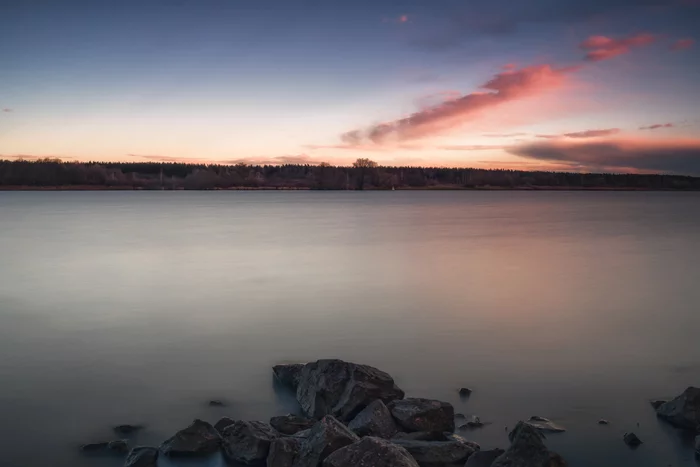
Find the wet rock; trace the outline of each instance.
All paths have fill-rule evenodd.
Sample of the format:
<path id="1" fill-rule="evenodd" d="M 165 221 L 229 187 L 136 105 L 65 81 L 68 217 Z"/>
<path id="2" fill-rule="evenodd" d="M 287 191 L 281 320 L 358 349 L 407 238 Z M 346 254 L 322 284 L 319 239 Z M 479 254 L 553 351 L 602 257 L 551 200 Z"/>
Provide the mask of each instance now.
<path id="1" fill-rule="evenodd" d="M 658 399 L 654 400 L 651 400 L 650 403 L 654 409 L 657 409 L 662 405 L 668 401 L 664 399 Z"/>
<path id="2" fill-rule="evenodd" d="M 221 400 L 210 400 L 208 403 L 209 406 L 216 407 L 221 407 L 226 406 L 225 402 L 224 402 Z"/>
<path id="3" fill-rule="evenodd" d="M 532 416 L 526 423 L 544 432 L 556 433 L 565 432 L 566 429 L 546 418 L 537 416 Z"/>
<path id="4" fill-rule="evenodd" d="M 458 435 L 450 434 L 445 434 L 445 441 L 427 441 L 400 439 L 394 438 L 392 442 L 406 449 L 421 467 L 431 467 L 455 464 L 463 464 L 472 454 L 480 449 L 478 444 L 468 441 Z"/>
<path id="5" fill-rule="evenodd" d="M 106 450 L 109 443 L 107 442 L 99 442 L 95 443 L 89 443 L 81 445 L 79 449 L 84 452 L 95 452 L 104 451 Z"/>
<path id="6" fill-rule="evenodd" d="M 700 456 L 700 435 L 697 435 L 694 441 L 694 447 L 696 456 Z"/>
<path id="7" fill-rule="evenodd" d="M 471 395 L 472 391 L 470 388 L 463 387 L 459 389 L 459 395 L 463 397 L 467 397 Z"/>
<path id="8" fill-rule="evenodd" d="M 273 373 L 278 380 L 284 385 L 292 389 L 296 390 L 301 376 L 301 372 L 305 364 L 282 364 L 273 366 Z"/>
<path id="9" fill-rule="evenodd" d="M 225 458 L 230 461 L 250 465 L 255 465 L 264 463 L 269 453 L 271 442 L 281 435 L 268 424 L 260 421 L 237 421 L 224 429 L 222 445 Z"/>
<path id="10" fill-rule="evenodd" d="M 599 425 L 608 425 L 609 423 L 609 421 L 605 419 L 600 419 L 598 422 Z"/>
<path id="11" fill-rule="evenodd" d="M 295 460 L 294 467 L 317 467 L 331 454 L 341 448 L 359 441 L 361 439 L 331 415 L 327 415 L 314 425 L 308 438 L 303 441 L 298 455 Z"/>
<path id="12" fill-rule="evenodd" d="M 218 431 L 210 424 L 199 419 L 195 419 L 191 425 L 184 429 L 179 431 L 160 446 L 161 453 L 167 456 L 174 457 L 182 457 L 205 456 L 215 452 L 219 449 L 221 442 L 221 437 Z"/>
<path id="13" fill-rule="evenodd" d="M 408 440 L 431 441 L 447 441 L 450 433 L 440 432 L 410 432 L 412 433 L 398 432 L 391 440 Z"/>
<path id="14" fill-rule="evenodd" d="M 454 410 L 451 404 L 441 401 L 419 398 L 409 398 L 404 400 L 398 400 L 390 402 L 388 407 L 392 415 L 400 427 L 404 430 L 409 432 L 418 431 L 436 431 L 453 432 L 455 428 L 454 417 Z"/>
<path id="15" fill-rule="evenodd" d="M 630 433 L 625 433 L 623 437 L 623 441 L 629 446 L 632 447 L 636 447 L 642 444 L 643 443 L 637 436 L 637 435 L 632 432 L 628 432 Z"/>
<path id="16" fill-rule="evenodd" d="M 459 429 L 471 429 L 480 428 L 484 426 L 484 424 L 480 419 L 478 416 L 472 415 L 467 420 L 465 424 L 460 425 Z"/>
<path id="17" fill-rule="evenodd" d="M 157 467 L 158 450 L 157 448 L 140 446 L 141 447 L 136 447 L 131 450 L 127 457 L 124 467 Z"/>
<path id="18" fill-rule="evenodd" d="M 298 432 L 293 435 L 292 436 L 296 438 L 302 438 L 304 439 L 309 437 L 311 433 L 311 429 L 306 429 L 308 430 L 303 430 Z"/>
<path id="19" fill-rule="evenodd" d="M 290 414 L 280 416 L 275 416 L 270 419 L 270 425 L 282 434 L 292 435 L 304 430 L 310 429 L 315 423 L 315 421 L 301 416 Z"/>
<path id="20" fill-rule="evenodd" d="M 267 467 L 292 467 L 295 459 L 301 447 L 303 441 L 301 438 L 293 437 L 281 437 L 272 441 L 267 459 Z"/>
<path id="21" fill-rule="evenodd" d="M 526 422 L 520 421 L 512 431 L 508 435 L 511 442 L 510 447 L 494 461 L 491 467 L 566 467 L 566 462 L 557 454 L 549 451 L 544 443 L 545 435 L 536 428 Z"/>
<path id="22" fill-rule="evenodd" d="M 662 404 L 656 409 L 657 416 L 677 427 L 686 429 L 695 430 L 700 424 L 700 388 L 694 387 L 688 387 L 682 394 L 672 400 Z"/>
<path id="23" fill-rule="evenodd" d="M 390 401 L 404 398 L 404 392 L 395 384 L 393 379 L 390 375 L 371 366 L 352 363 L 339 360 L 321 360 L 306 364 L 301 372 L 296 395 L 303 411 L 308 417 L 319 418 L 330 414 L 344 421 L 350 420 L 373 401 L 379 399 L 386 403 Z"/>
<path id="24" fill-rule="evenodd" d="M 229 426 L 235 423 L 235 421 L 228 417 L 222 417 L 219 421 L 218 420 L 214 426 L 214 428 L 221 434 L 223 434 L 224 430 Z"/>
<path id="25" fill-rule="evenodd" d="M 136 432 L 144 428 L 143 427 L 142 425 L 141 425 L 122 424 L 124 425 L 118 425 L 113 427 L 113 431 L 114 431 L 119 434 L 124 435 L 128 435 Z"/>
<path id="26" fill-rule="evenodd" d="M 491 467 L 494 461 L 505 452 L 503 449 L 495 449 L 491 450 L 483 451 L 478 451 L 472 454 L 468 459 L 464 467 Z"/>
<path id="27" fill-rule="evenodd" d="M 107 449 L 116 453 L 126 453 L 129 451 L 128 444 L 128 440 L 115 440 L 108 442 Z"/>
<path id="28" fill-rule="evenodd" d="M 329 455 L 323 462 L 323 467 L 418 467 L 418 462 L 402 447 L 380 438 L 368 436 L 364 438 L 360 441 L 342 448 Z"/>
<path id="29" fill-rule="evenodd" d="M 91 443 L 80 445 L 80 451 L 87 453 L 121 454 L 128 452 L 128 440 L 115 440 L 103 442 Z"/>
<path id="30" fill-rule="evenodd" d="M 348 424 L 348 428 L 360 437 L 371 436 L 385 439 L 389 439 L 397 433 L 398 429 L 393 419 L 389 410 L 381 400 L 375 400 L 364 409 Z"/>

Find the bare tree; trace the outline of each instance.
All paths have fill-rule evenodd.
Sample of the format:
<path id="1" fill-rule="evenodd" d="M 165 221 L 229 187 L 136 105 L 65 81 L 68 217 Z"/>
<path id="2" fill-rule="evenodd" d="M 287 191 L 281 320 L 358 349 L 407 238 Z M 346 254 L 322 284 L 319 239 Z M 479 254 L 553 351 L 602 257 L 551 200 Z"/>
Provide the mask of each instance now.
<path id="1" fill-rule="evenodd" d="M 371 160 L 367 158 L 359 158 L 353 163 L 353 167 L 357 175 L 357 190 L 364 190 L 365 176 L 375 171 L 378 166 L 376 162 Z"/>

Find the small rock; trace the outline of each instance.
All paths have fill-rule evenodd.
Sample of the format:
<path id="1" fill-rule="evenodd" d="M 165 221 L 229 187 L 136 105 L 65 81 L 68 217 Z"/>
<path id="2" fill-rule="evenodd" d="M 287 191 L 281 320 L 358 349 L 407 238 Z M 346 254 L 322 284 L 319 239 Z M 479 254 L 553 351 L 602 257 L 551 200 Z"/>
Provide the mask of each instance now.
<path id="1" fill-rule="evenodd" d="M 114 440 L 109 442 L 107 446 L 107 449 L 119 453 L 125 453 L 129 451 L 128 445 L 128 441 L 123 439 L 121 440 Z"/>
<path id="2" fill-rule="evenodd" d="M 218 431 L 210 424 L 199 419 L 195 419 L 191 425 L 184 429 L 179 431 L 160 446 L 160 450 L 164 455 L 172 457 L 195 456 L 205 456 L 215 452 L 219 449 L 221 442 L 221 437 Z"/>
<path id="3" fill-rule="evenodd" d="M 494 450 L 479 451 L 475 452 L 468 458 L 466 463 L 464 467 L 490 467 L 497 458 L 502 455 L 505 451 L 502 449 L 492 449 Z"/>
<path id="4" fill-rule="evenodd" d="M 223 434 L 223 439 L 222 443 L 225 458 L 230 461 L 251 465 L 264 463 L 268 455 L 271 442 L 281 436 L 269 424 L 259 421 L 236 421 L 235 423 L 225 428 Z"/>
<path id="5" fill-rule="evenodd" d="M 654 409 L 657 409 L 662 405 L 667 402 L 668 402 L 667 400 L 659 399 L 655 400 L 651 400 L 650 403 Z"/>
<path id="6" fill-rule="evenodd" d="M 358 414 L 348 425 L 348 428 L 361 437 L 368 436 L 372 436 L 385 439 L 389 439 L 397 433 L 398 429 L 386 405 L 380 400 L 375 400 Z"/>
<path id="7" fill-rule="evenodd" d="M 467 419 L 466 423 L 460 426 L 459 428 L 462 429 L 469 429 L 480 428 L 484 426 L 484 424 L 480 419 L 478 416 L 472 415 Z"/>
<path id="8" fill-rule="evenodd" d="M 142 429 L 144 427 L 141 425 L 137 425 L 125 424 L 123 425 L 118 425 L 113 427 L 113 431 L 114 431 L 119 434 L 126 435 L 131 434 L 138 431 Z"/>
<path id="9" fill-rule="evenodd" d="M 566 462 L 557 454 L 548 450 L 544 443 L 544 435 L 540 430 L 525 422 L 519 421 L 516 426 L 508 435 L 511 445 L 505 452 L 496 458 L 491 467 L 517 467 L 566 467 Z"/>
<path id="10" fill-rule="evenodd" d="M 695 430 L 700 423 L 700 388 L 696 387 L 688 387 L 682 394 L 672 400 L 662 404 L 656 410 L 657 416 L 677 427 L 691 430 Z"/>
<path id="11" fill-rule="evenodd" d="M 453 432 L 455 427 L 454 418 L 454 410 L 452 405 L 442 401 L 419 398 L 410 398 L 402 400 L 396 400 L 389 403 L 388 407 L 392 415 L 400 427 L 409 432 L 418 431 L 436 431 Z"/>
<path id="12" fill-rule="evenodd" d="M 609 423 L 609 421 L 605 419 L 600 419 L 598 422 L 599 425 L 608 425 Z"/>
<path id="13" fill-rule="evenodd" d="M 296 437 L 283 437 L 273 440 L 270 445 L 269 452 L 266 463 L 267 463 L 267 467 L 292 467 L 295 459 L 300 449 L 303 440 Z"/>
<path id="14" fill-rule="evenodd" d="M 460 413 L 456 413 L 455 416 L 455 418 L 466 418 L 466 416 L 464 414 Z"/>
<path id="15" fill-rule="evenodd" d="M 106 442 L 91 443 L 85 444 L 80 446 L 80 450 L 84 452 L 88 452 L 119 453 L 124 453 L 128 451 L 128 442 L 125 440 L 114 440 Z"/>
<path id="16" fill-rule="evenodd" d="M 368 436 L 364 438 L 360 441 L 337 450 L 328 456 L 323 462 L 323 467 L 360 467 L 364 466 L 371 467 L 419 467 L 419 465 L 406 449 L 380 438 Z"/>
<path id="17" fill-rule="evenodd" d="M 544 432 L 556 433 L 565 432 L 566 429 L 558 425 L 550 420 L 546 418 L 537 416 L 532 416 L 526 423 L 535 428 Z"/>
<path id="18" fill-rule="evenodd" d="M 275 416 L 270 419 L 270 425 L 282 434 L 292 435 L 304 430 L 310 429 L 315 423 L 315 421 L 301 416 L 290 414 L 280 416 Z"/>
<path id="19" fill-rule="evenodd" d="M 314 425 L 308 438 L 303 441 L 299 452 L 294 462 L 294 467 L 317 467 L 332 453 L 348 445 L 358 442 L 361 439 L 331 415 L 327 415 Z"/>
<path id="20" fill-rule="evenodd" d="M 130 452 L 127 457 L 124 467 L 157 467 L 158 449 L 153 447 L 145 447 L 141 446 L 139 447 L 134 447 Z"/>
<path id="21" fill-rule="evenodd" d="M 221 407 L 226 406 L 225 402 L 224 402 L 220 400 L 210 400 L 208 403 L 209 406 L 216 407 Z"/>
<path id="22" fill-rule="evenodd" d="M 472 391 L 470 388 L 463 387 L 459 389 L 459 395 L 463 397 L 468 397 L 470 394 L 471 396 Z"/>
<path id="23" fill-rule="evenodd" d="M 446 441 L 427 441 L 400 439 L 392 438 L 392 442 L 405 448 L 418 463 L 422 467 L 442 466 L 444 465 L 463 464 L 472 454 L 480 449 L 478 444 L 468 441 L 458 435 L 450 434 L 445 434 Z"/>
<path id="24" fill-rule="evenodd" d="M 80 450 L 84 452 L 94 452 L 106 450 L 109 443 L 107 442 L 100 442 L 96 443 L 90 443 L 84 444 L 80 446 Z"/>
<path id="25" fill-rule="evenodd" d="M 218 420 L 214 426 L 214 428 L 221 434 L 223 434 L 224 430 L 229 426 L 235 423 L 235 421 L 228 417 L 222 417 L 219 421 Z"/>
<path id="26" fill-rule="evenodd" d="M 623 439 L 625 443 L 626 444 L 631 447 L 636 447 L 642 444 L 642 442 L 637 436 L 637 435 L 632 432 L 629 432 L 624 434 Z"/>

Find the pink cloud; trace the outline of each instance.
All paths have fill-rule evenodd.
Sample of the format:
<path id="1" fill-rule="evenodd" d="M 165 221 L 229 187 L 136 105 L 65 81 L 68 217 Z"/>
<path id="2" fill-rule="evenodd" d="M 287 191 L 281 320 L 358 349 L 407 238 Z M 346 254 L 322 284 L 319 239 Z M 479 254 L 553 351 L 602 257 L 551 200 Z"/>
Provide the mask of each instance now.
<path id="1" fill-rule="evenodd" d="M 614 39 L 604 36 L 591 36 L 580 44 L 581 48 L 588 51 L 584 59 L 590 61 L 598 61 L 607 60 L 623 54 L 629 53 L 632 48 L 645 46 L 652 44 L 656 39 L 655 35 L 643 33 L 624 38 Z"/>
<path id="2" fill-rule="evenodd" d="M 640 130 L 653 130 L 663 128 L 670 128 L 674 126 L 673 123 L 667 123 L 663 124 L 654 124 L 652 125 L 639 127 Z"/>
<path id="3" fill-rule="evenodd" d="M 2 112 L 6 113 L 10 113 L 13 112 L 13 109 L 9 108 L 2 108 Z"/>
<path id="4" fill-rule="evenodd" d="M 695 43 L 694 39 L 690 38 L 686 38 L 684 39 L 680 39 L 671 44 L 670 49 L 676 51 L 683 50 L 691 48 L 694 44 Z"/>
<path id="5" fill-rule="evenodd" d="M 398 20 L 401 23 L 405 23 L 409 21 L 408 15 L 407 15 L 403 14 L 405 15 L 401 15 Z"/>

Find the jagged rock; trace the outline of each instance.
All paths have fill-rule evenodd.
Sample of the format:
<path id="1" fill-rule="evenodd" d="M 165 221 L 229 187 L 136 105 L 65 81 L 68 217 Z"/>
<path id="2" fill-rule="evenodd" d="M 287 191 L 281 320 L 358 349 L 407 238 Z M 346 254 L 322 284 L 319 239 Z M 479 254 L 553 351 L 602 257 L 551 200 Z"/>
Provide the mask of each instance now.
<path id="1" fill-rule="evenodd" d="M 662 404 L 656 409 L 657 416 L 677 427 L 686 429 L 695 430 L 700 424 L 700 388 L 694 387 L 688 387 L 682 394 L 672 400 Z"/>
<path id="2" fill-rule="evenodd" d="M 130 452 L 127 457 L 124 467 L 157 467 L 158 450 L 157 448 L 140 446 L 141 447 L 134 447 Z"/>
<path id="3" fill-rule="evenodd" d="M 237 421 L 224 429 L 222 442 L 224 457 L 228 460 L 249 465 L 263 464 L 268 456 L 271 442 L 281 435 L 268 424 L 260 421 Z"/>
<path id="4" fill-rule="evenodd" d="M 404 398 L 404 392 L 395 384 L 393 379 L 390 375 L 371 366 L 352 363 L 339 360 L 320 360 L 305 365 L 301 372 L 296 395 L 303 411 L 308 416 L 314 418 L 320 418 L 328 414 L 332 415 L 343 421 L 350 420 L 374 400 L 379 399 L 386 403 L 390 401 Z"/>
<path id="5" fill-rule="evenodd" d="M 459 426 L 460 429 L 471 429 L 480 428 L 484 426 L 484 423 L 482 422 L 478 416 L 472 415 L 467 419 L 466 423 Z"/>
<path id="6" fill-rule="evenodd" d="M 410 432 L 412 433 L 398 432 L 391 440 L 408 440 L 431 441 L 448 441 L 447 435 L 451 433 L 439 432 Z"/>
<path id="7" fill-rule="evenodd" d="M 375 400 L 359 413 L 348 425 L 351 430 L 360 437 L 369 436 L 388 439 L 395 435 L 398 430 L 389 410 L 381 400 Z"/>
<path id="8" fill-rule="evenodd" d="M 223 434 L 224 430 L 229 426 L 235 423 L 235 421 L 228 417 L 222 417 L 219 421 L 218 420 L 214 426 L 214 428 L 221 434 Z"/>
<path id="9" fill-rule="evenodd" d="M 609 423 L 609 421 L 605 419 L 600 419 L 598 422 L 599 425 L 608 425 Z"/>
<path id="10" fill-rule="evenodd" d="M 654 400 L 651 400 L 650 403 L 654 409 L 657 409 L 662 405 L 667 402 L 668 402 L 668 400 L 662 399 L 658 399 Z"/>
<path id="11" fill-rule="evenodd" d="M 304 430 L 310 429 L 315 423 L 315 421 L 301 416 L 290 414 L 280 416 L 275 416 L 270 419 L 270 425 L 281 433 L 288 435 L 292 435 Z"/>
<path id="12" fill-rule="evenodd" d="M 128 440 L 115 440 L 104 442 L 92 443 L 84 444 L 80 446 L 80 450 L 87 453 L 88 452 L 97 453 L 101 452 L 106 453 L 120 454 L 128 452 Z"/>
<path id="13" fill-rule="evenodd" d="M 172 437 L 167 440 L 160 446 L 160 450 L 164 455 L 172 457 L 180 457 L 203 456 L 216 452 L 219 448 L 221 443 L 221 437 L 216 429 L 211 424 L 196 418 L 191 425 L 184 429 L 179 431 Z"/>
<path id="14" fill-rule="evenodd" d="M 543 433 L 531 425 L 523 421 L 519 421 L 515 428 L 509 433 L 510 447 L 494 461 L 491 467 L 566 467 L 566 462 L 557 454 L 549 451 L 543 441 L 545 437 Z"/>
<path id="15" fill-rule="evenodd" d="M 548 419 L 543 417 L 532 416 L 526 423 L 544 432 L 559 433 L 567 430 Z"/>
<path id="16" fill-rule="evenodd" d="M 113 427 L 113 431 L 114 431 L 119 434 L 126 435 L 134 433 L 144 428 L 140 425 L 122 424 L 124 425 L 118 425 Z"/>
<path id="17" fill-rule="evenodd" d="M 464 467 L 491 467 L 496 458 L 502 455 L 505 451 L 502 449 L 494 449 L 492 450 L 482 451 L 478 451 L 472 454 L 468 459 Z"/>
<path id="18" fill-rule="evenodd" d="M 303 441 L 301 438 L 293 437 L 281 437 L 272 441 L 267 459 L 267 467 L 292 467 L 295 459 L 301 447 Z"/>
<path id="19" fill-rule="evenodd" d="M 361 439 L 336 419 L 332 416 L 328 415 L 324 417 L 312 427 L 308 438 L 303 441 L 298 455 L 295 460 L 294 467 L 318 467 L 322 461 L 332 453 L 343 447 L 355 443 Z"/>
<path id="20" fill-rule="evenodd" d="M 296 363 L 298 364 L 281 364 L 273 366 L 273 372 L 276 378 L 284 385 L 296 390 L 301 376 L 301 372 L 305 364 Z"/>
<path id="21" fill-rule="evenodd" d="M 349 445 L 338 450 L 329 455 L 323 462 L 323 467 L 419 467 L 417 462 L 403 447 L 399 446 L 380 438 L 368 436 L 356 443 Z"/>
<path id="22" fill-rule="evenodd" d="M 636 447 L 642 444 L 643 443 L 637 436 L 637 435 L 632 432 L 628 432 L 630 433 L 625 433 L 623 437 L 623 441 L 629 446 L 632 447 Z"/>
<path id="23" fill-rule="evenodd" d="M 445 441 L 428 441 L 401 439 L 393 438 L 392 442 L 405 448 L 418 463 L 422 467 L 431 467 L 455 464 L 463 464 L 472 454 L 480 449 L 478 444 L 468 441 L 458 435 L 450 434 L 445 434 Z"/>
<path id="24" fill-rule="evenodd" d="M 468 397 L 470 394 L 471 396 L 472 391 L 470 388 L 463 387 L 459 389 L 459 395 L 463 397 Z"/>
<path id="25" fill-rule="evenodd" d="M 409 398 L 404 400 L 396 400 L 388 404 L 388 408 L 400 427 L 409 432 L 416 431 L 438 431 L 453 432 L 455 428 L 454 417 L 454 410 L 451 404 L 445 402 L 420 398 Z"/>

